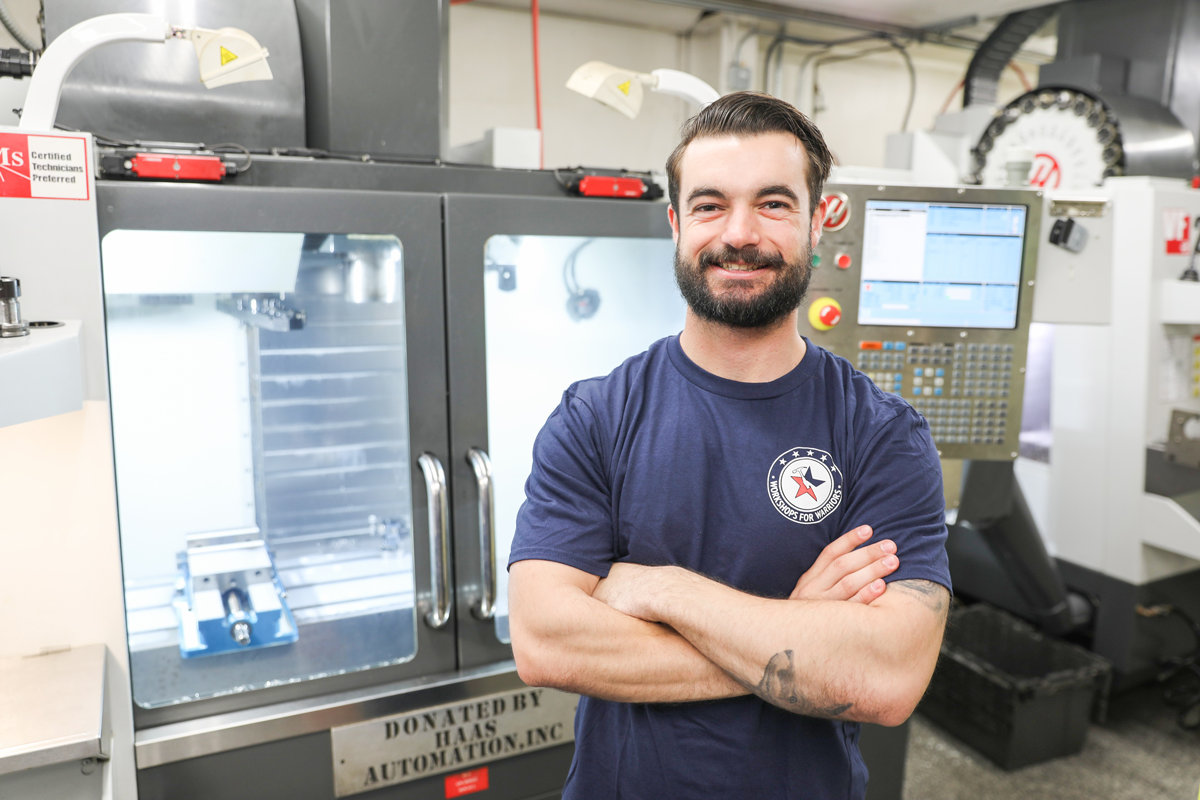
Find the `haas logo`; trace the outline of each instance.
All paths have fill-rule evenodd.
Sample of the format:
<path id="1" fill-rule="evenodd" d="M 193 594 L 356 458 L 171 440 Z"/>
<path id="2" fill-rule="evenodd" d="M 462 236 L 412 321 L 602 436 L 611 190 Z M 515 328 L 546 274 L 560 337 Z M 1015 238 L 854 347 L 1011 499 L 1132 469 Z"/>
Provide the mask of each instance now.
<path id="1" fill-rule="evenodd" d="M 850 206 L 848 196 L 841 192 L 829 192 L 822 197 L 826 202 L 826 215 L 822 226 L 825 231 L 838 231 L 846 226 L 850 218 Z"/>
<path id="2" fill-rule="evenodd" d="M 27 142 L 28 137 L 20 134 L 0 134 L 0 197 L 31 197 L 30 169 L 28 155 L 29 150 Z"/>
<path id="3" fill-rule="evenodd" d="M 25 153 L 10 147 L 0 147 L 0 167 L 23 167 L 25 164 Z"/>
<path id="4" fill-rule="evenodd" d="M 1053 189 L 1061 186 L 1062 176 L 1061 169 L 1056 159 L 1048 153 L 1039 153 L 1035 156 L 1030 177 L 1030 186 Z"/>

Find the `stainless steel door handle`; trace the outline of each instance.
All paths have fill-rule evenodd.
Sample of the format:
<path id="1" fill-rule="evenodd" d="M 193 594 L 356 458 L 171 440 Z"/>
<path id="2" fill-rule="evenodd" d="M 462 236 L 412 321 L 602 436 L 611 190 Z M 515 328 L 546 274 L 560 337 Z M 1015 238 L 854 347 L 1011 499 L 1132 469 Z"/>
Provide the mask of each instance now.
<path id="1" fill-rule="evenodd" d="M 481 595 L 479 601 L 472 606 L 472 614 L 480 620 L 492 620 L 495 615 L 495 604 L 498 591 L 496 560 L 494 493 L 492 478 L 492 465 L 486 452 L 477 448 L 471 448 L 467 453 L 467 459 L 475 474 L 478 492 L 478 504 L 481 563 Z"/>
<path id="2" fill-rule="evenodd" d="M 431 628 L 440 629 L 450 620 L 451 607 L 448 508 L 447 487 L 445 473 L 440 461 L 431 453 L 424 453 L 417 460 L 424 476 L 427 492 L 431 574 L 432 609 L 425 615 L 425 621 Z"/>

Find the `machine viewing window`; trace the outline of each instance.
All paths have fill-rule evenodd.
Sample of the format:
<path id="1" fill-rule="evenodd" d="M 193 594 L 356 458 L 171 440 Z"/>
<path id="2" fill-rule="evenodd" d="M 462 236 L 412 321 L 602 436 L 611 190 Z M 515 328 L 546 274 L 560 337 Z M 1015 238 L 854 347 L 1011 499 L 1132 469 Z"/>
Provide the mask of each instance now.
<path id="1" fill-rule="evenodd" d="M 101 242 L 120 531 L 134 700 L 147 708 L 398 663 L 416 655 L 411 486 L 402 246 L 397 237 L 330 234 L 114 230 Z"/>
<path id="2" fill-rule="evenodd" d="M 572 382 L 606 374 L 659 339 L 681 331 L 686 307 L 674 283 L 673 246 L 671 239 L 500 235 L 488 239 L 482 271 L 484 281 L 489 454 L 493 465 L 499 589 L 495 630 L 500 641 L 509 641 L 506 566 L 515 531 L 517 513 L 525 498 L 524 485 L 531 471 L 534 440 Z"/>
<path id="3" fill-rule="evenodd" d="M 875 200 L 866 203 L 858 324 L 866 325 L 1014 329 L 1016 325 L 1027 208 L 1017 205 L 982 205 Z"/>

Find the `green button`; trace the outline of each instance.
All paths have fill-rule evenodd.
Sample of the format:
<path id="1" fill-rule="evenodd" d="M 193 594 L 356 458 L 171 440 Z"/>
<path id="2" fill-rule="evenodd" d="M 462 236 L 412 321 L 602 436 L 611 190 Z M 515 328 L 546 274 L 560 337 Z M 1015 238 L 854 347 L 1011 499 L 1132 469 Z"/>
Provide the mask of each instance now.
<path id="1" fill-rule="evenodd" d="M 812 256 L 812 267 L 819 267 L 821 262 L 821 258 L 819 254 L 814 253 Z"/>

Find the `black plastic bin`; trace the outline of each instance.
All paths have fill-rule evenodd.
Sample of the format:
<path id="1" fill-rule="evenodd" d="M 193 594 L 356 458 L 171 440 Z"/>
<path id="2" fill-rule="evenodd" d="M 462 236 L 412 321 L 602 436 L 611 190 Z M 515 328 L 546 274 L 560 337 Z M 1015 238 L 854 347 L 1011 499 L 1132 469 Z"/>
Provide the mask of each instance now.
<path id="1" fill-rule="evenodd" d="M 1009 770 L 1079 752 L 1083 747 L 1090 718 L 1103 719 L 1112 672 L 1108 661 L 1080 647 L 1043 635 L 1030 625 L 984 603 L 957 609 L 951 615 L 936 671 L 920 709 L 925 716 L 982 753 L 1004 769 Z"/>

